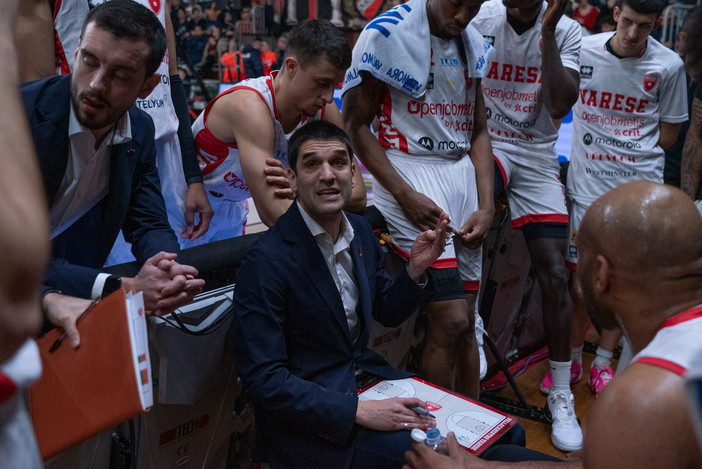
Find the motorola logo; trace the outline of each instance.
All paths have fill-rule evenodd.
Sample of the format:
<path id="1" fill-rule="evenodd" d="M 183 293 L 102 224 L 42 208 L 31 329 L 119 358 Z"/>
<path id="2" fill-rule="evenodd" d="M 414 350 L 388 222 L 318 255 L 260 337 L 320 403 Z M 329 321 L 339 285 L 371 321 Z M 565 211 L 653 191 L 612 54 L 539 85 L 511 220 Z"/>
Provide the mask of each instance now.
<path id="1" fill-rule="evenodd" d="M 428 150 L 432 151 L 434 147 L 434 143 L 433 141 L 430 137 L 426 137 L 426 136 L 419 139 L 418 143 L 422 146 Z"/>
<path id="2" fill-rule="evenodd" d="M 585 145 L 589 145 L 592 143 L 593 139 L 592 135 L 590 133 L 586 133 L 583 137 L 583 142 Z"/>

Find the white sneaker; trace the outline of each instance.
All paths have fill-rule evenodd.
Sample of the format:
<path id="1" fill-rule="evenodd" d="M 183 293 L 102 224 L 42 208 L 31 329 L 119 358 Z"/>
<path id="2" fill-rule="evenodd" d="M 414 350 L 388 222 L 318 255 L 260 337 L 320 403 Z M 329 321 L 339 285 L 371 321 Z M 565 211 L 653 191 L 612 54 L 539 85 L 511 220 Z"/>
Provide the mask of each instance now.
<path id="1" fill-rule="evenodd" d="M 572 392 L 553 391 L 548 395 L 547 402 L 547 407 L 552 419 L 552 427 L 551 440 L 555 447 L 563 451 L 573 451 L 581 449 L 583 439 L 582 432 L 576 417 L 574 407 L 574 398 Z"/>
<path id="2" fill-rule="evenodd" d="M 486 332 L 484 328 L 484 323 L 476 307 L 475 314 L 475 328 L 476 340 L 478 348 L 479 357 L 480 365 L 480 380 L 484 379 L 487 373 L 488 369 L 487 361 L 484 350 L 484 338 L 483 336 Z"/>

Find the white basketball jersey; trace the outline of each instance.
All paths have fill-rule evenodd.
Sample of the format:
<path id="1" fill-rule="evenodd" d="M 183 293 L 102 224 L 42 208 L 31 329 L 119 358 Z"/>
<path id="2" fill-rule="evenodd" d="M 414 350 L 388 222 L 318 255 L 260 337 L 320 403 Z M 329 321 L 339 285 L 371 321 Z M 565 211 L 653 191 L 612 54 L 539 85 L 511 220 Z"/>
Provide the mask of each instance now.
<path id="1" fill-rule="evenodd" d="M 56 45 L 56 68 L 57 74 L 70 73 L 73 69 L 74 54 L 78 45 L 82 24 L 91 8 L 109 0 L 57 0 L 55 5 L 54 22 Z M 144 99 L 137 99 L 135 104 L 151 116 L 155 126 L 155 139 L 177 132 L 178 126 L 178 121 L 171 98 L 168 51 L 166 53 L 156 73 L 161 76 L 159 83 L 149 96 Z M 147 7 L 157 15 L 165 29 L 165 18 L 166 0 L 132 0 Z"/>
<path id="2" fill-rule="evenodd" d="M 608 32 L 584 38 L 582 42 L 579 97 L 573 109 L 572 150 L 568 181 L 568 194 L 582 203 L 590 203 L 603 194 L 623 183 L 635 180 L 647 180 L 663 182 L 664 152 L 659 145 L 659 122 L 678 123 L 687 120 L 686 78 L 683 63 L 676 53 L 649 36 L 646 49 L 640 57 L 619 58 L 607 49 L 607 43 L 615 33 Z"/>
<path id="3" fill-rule="evenodd" d="M 431 74 L 426 93 L 421 97 L 416 99 L 392 87 L 387 87 L 380 107 L 378 140 L 383 147 L 399 150 L 407 154 L 424 155 L 432 155 L 455 159 L 463 157 L 469 150 L 472 133 L 475 102 L 475 80 L 467 76 L 463 53 L 455 40 L 444 40 L 431 35 Z"/>
<path id="4" fill-rule="evenodd" d="M 488 67 L 488 72 L 481 82 L 487 109 L 488 118 L 487 122 L 493 146 L 507 148 L 510 155 L 517 156 L 515 146 L 522 147 L 524 158 L 540 157 L 542 153 L 525 147 L 530 145 L 552 146 L 557 139 L 558 132 L 543 102 L 542 91 L 542 42 L 541 27 L 542 17 L 547 5 L 545 1 L 535 21 L 535 25 L 520 35 L 508 24 L 506 8 L 500 0 L 493 0 L 483 4 L 478 14 L 470 23 L 496 48 Z M 576 22 L 564 16 L 557 23 L 555 34 L 563 66 L 577 71 L 579 66 L 579 50 L 581 39 L 581 28 Z"/>

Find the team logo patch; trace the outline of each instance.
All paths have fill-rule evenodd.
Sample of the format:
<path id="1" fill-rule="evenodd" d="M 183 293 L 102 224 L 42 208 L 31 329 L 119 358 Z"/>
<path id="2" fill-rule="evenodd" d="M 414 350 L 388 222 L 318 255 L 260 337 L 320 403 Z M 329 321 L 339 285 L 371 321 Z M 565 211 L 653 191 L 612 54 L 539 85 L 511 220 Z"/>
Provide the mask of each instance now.
<path id="1" fill-rule="evenodd" d="M 149 0 L 149 5 L 156 15 L 160 12 L 162 4 L 162 0 Z"/>
<path id="2" fill-rule="evenodd" d="M 581 78 L 590 79 L 592 78 L 593 71 L 593 67 L 592 66 L 582 65 L 580 68 L 580 76 Z"/>
<path id="3" fill-rule="evenodd" d="M 426 136 L 419 139 L 418 143 L 425 148 L 430 151 L 434 149 L 434 144 L 433 140 L 429 137 Z"/>
<path id="4" fill-rule="evenodd" d="M 583 142 L 585 145 L 589 145 L 592 143 L 593 139 L 592 135 L 590 133 L 586 133 L 583 137 Z"/>
<path id="5" fill-rule="evenodd" d="M 644 77 L 643 84 L 645 91 L 650 91 L 655 88 L 657 84 L 659 79 L 659 75 L 656 73 L 652 73 L 650 74 L 646 74 Z"/>
<path id="6" fill-rule="evenodd" d="M 490 45 L 494 46 L 495 40 L 495 36 L 491 36 L 483 35 L 484 39 L 490 43 Z"/>

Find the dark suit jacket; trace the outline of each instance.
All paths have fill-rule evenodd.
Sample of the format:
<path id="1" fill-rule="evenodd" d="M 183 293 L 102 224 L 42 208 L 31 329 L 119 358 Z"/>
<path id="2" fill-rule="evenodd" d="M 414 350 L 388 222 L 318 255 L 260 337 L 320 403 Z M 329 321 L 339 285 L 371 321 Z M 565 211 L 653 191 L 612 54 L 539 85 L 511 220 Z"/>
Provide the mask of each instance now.
<path id="1" fill-rule="evenodd" d="M 405 270 L 394 282 L 384 273 L 382 253 L 369 225 L 362 217 L 346 214 L 356 233 L 350 247 L 359 291 L 359 318 L 362 327 L 359 338 L 352 344 L 341 298 L 317 244 L 302 218 L 296 203 L 248 251 L 238 271 L 234 299 L 235 358 L 243 384 L 255 406 L 258 444 L 262 444 L 266 459 L 273 467 L 301 465 L 308 467 L 349 467 L 353 454 L 354 436 L 357 429 L 354 423 L 357 406 L 355 367 L 386 378 L 397 379 L 409 376 L 406 371 L 393 368 L 367 347 L 371 315 L 386 326 L 396 326 L 406 319 L 433 290 L 433 285 L 423 291 L 410 279 Z"/>
<path id="2" fill-rule="evenodd" d="M 126 240 L 132 244 L 132 250 L 137 260 L 142 262 L 160 251 L 179 253 L 178 241 L 168 223 L 155 161 L 154 130 L 152 119 L 144 112 L 132 107 L 129 112 L 133 139 L 126 143 L 113 146 L 110 153 L 110 173 L 108 194 L 77 221 L 53 240 L 52 257 L 45 282 L 47 286 L 58 289 L 69 295 L 89 297 L 94 280 L 107 258 L 120 229 L 124 230 Z M 53 204 L 67 167 L 69 146 L 68 130 L 70 105 L 70 75 L 28 82 L 22 86 L 22 94 L 36 149 L 49 206 Z"/>

